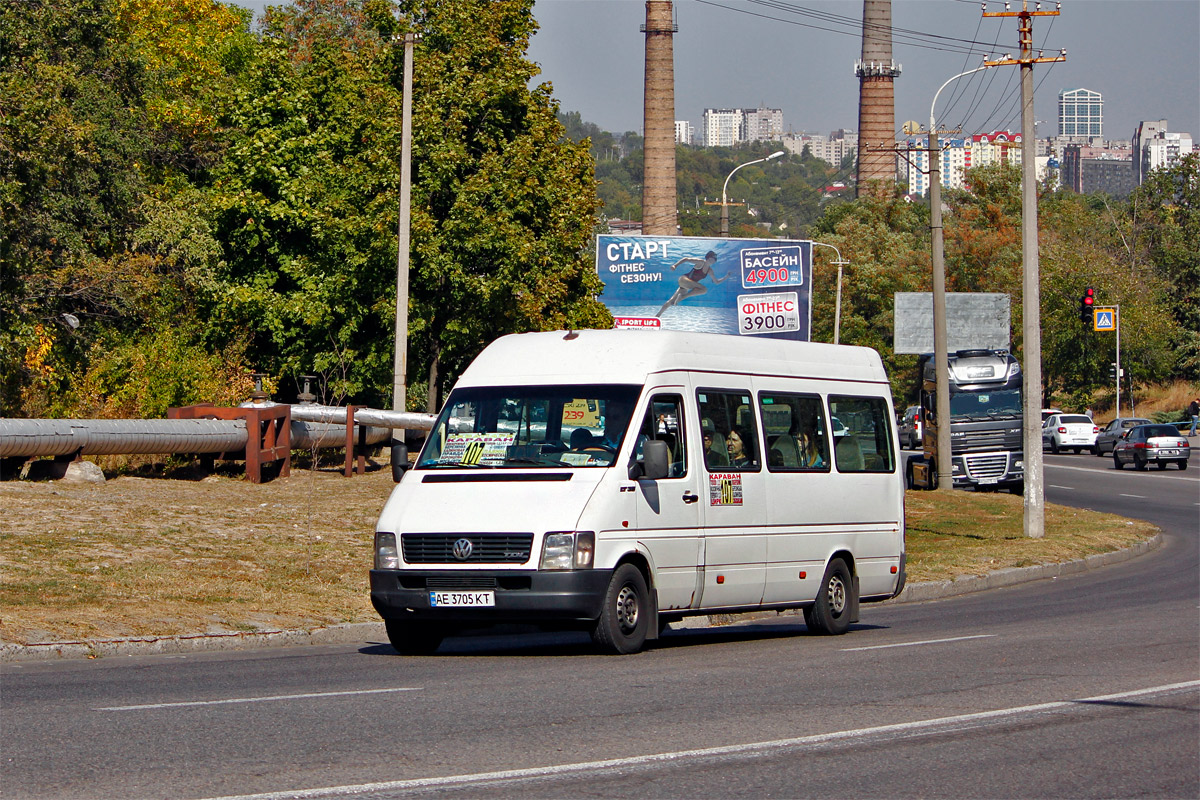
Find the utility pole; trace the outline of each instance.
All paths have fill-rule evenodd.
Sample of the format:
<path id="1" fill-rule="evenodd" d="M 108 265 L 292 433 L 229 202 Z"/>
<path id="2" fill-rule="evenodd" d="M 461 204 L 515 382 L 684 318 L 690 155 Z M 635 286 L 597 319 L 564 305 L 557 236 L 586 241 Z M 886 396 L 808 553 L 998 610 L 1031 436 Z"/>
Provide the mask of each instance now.
<path id="1" fill-rule="evenodd" d="M 1054 57 L 1033 56 L 1032 18 L 1036 16 L 1058 16 L 1061 3 L 1052 11 L 1043 11 L 1039 2 L 1031 12 L 1027 0 L 1022 0 L 1022 11 L 987 12 L 984 5 L 983 17 L 1016 17 L 1019 21 L 1020 57 L 984 62 L 988 66 L 1020 65 L 1021 74 L 1022 120 L 1022 190 L 1023 313 L 1024 381 L 1023 455 L 1024 461 L 1024 534 L 1030 538 L 1044 538 L 1044 491 L 1040 409 L 1042 396 L 1039 260 L 1037 230 L 1036 141 L 1034 102 L 1033 64 L 1065 61 L 1065 51 Z"/>
<path id="2" fill-rule="evenodd" d="M 406 378 L 409 284 L 411 195 L 411 134 L 413 67 L 413 53 L 416 34 L 410 31 L 403 35 L 403 76 L 400 195 L 399 200 L 397 283 L 392 410 L 406 411 Z M 404 430 L 398 430 L 393 433 L 391 449 L 394 476 L 397 459 L 402 458 L 407 462 L 407 451 L 404 445 Z"/>

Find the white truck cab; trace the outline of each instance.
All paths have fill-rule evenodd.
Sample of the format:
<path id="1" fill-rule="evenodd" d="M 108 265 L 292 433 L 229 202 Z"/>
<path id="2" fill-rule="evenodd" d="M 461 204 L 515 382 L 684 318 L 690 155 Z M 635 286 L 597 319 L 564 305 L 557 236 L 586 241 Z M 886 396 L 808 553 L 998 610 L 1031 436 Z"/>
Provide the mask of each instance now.
<path id="1" fill-rule="evenodd" d="M 604 650 L 634 653 L 670 622 L 689 615 L 801 608 L 810 630 L 842 634 L 858 616 L 859 603 L 893 598 L 903 588 L 905 563 L 903 497 L 889 384 L 877 352 L 864 348 L 681 332 L 584 330 L 508 335 L 488 346 L 459 378 L 414 465 L 396 486 L 376 526 L 370 597 L 399 653 L 432 652 L 449 634 L 501 623 L 534 623 L 545 627 L 586 629 Z"/>

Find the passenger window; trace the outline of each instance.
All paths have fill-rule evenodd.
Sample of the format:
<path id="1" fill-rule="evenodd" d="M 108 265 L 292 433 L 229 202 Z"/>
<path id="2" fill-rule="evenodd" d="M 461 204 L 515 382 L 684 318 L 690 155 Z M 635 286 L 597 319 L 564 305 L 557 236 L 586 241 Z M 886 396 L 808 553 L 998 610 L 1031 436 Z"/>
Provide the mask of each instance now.
<path id="1" fill-rule="evenodd" d="M 641 458 L 643 443 L 650 438 L 663 441 L 667 444 L 669 465 L 668 478 L 684 477 L 687 471 L 686 440 L 684 436 L 683 404 L 681 395 L 654 395 L 651 400 L 639 431 L 635 457 Z"/>
<path id="2" fill-rule="evenodd" d="M 696 393 L 701 420 L 705 464 L 709 471 L 758 471 L 761 463 L 756 421 L 751 396 L 748 392 L 701 389 Z"/>
<path id="3" fill-rule="evenodd" d="M 829 399 L 830 413 L 830 429 L 833 435 L 835 460 L 839 472 L 860 472 L 889 473 L 894 471 L 895 458 L 892 446 L 891 416 L 887 413 L 887 402 L 882 398 L 836 396 L 830 395 Z"/>
<path id="4" fill-rule="evenodd" d="M 774 393 L 760 393 L 759 400 L 766 440 L 767 466 L 771 472 L 812 471 L 828 472 L 830 468 L 829 449 L 823 406 L 820 397 Z"/>

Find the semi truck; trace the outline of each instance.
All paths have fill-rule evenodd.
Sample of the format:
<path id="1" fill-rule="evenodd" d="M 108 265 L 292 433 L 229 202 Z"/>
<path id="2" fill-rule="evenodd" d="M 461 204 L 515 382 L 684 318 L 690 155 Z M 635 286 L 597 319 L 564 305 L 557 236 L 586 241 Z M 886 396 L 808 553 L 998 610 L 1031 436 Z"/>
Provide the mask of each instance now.
<path id="1" fill-rule="evenodd" d="M 977 489 L 1006 489 L 1018 495 L 1024 490 L 1023 441 L 1022 371 L 1016 358 L 1008 350 L 970 349 L 947 354 L 951 438 L 950 471 L 954 487 L 973 487 Z M 908 488 L 936 489 L 938 478 L 938 427 L 944 422 L 936 416 L 936 376 L 934 355 L 925 353 L 919 360 L 921 383 L 919 404 L 924 425 L 922 454 L 910 460 L 905 470 Z"/>

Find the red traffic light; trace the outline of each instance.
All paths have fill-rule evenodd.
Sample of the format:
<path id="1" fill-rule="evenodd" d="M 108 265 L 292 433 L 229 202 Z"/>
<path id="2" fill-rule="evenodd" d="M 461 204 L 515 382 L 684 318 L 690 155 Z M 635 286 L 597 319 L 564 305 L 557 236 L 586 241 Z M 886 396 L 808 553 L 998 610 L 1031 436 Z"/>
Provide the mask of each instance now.
<path id="1" fill-rule="evenodd" d="M 1083 304 L 1087 306 L 1091 306 L 1094 305 L 1094 291 L 1090 286 L 1085 290 L 1085 294 L 1082 300 Z"/>

